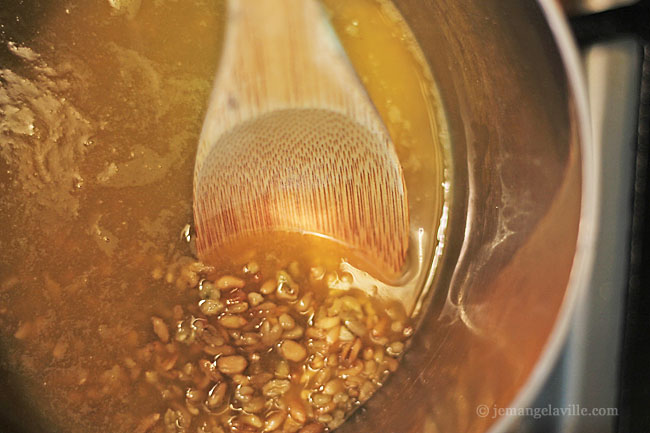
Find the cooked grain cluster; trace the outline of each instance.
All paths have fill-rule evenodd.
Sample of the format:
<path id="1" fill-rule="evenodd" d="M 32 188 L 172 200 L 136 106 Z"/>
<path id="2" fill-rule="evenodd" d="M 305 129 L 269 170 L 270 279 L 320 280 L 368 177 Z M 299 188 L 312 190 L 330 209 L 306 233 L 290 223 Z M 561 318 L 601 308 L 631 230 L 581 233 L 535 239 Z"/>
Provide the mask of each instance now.
<path id="1" fill-rule="evenodd" d="M 142 376 L 148 385 L 158 390 L 164 410 L 143 418 L 136 432 L 175 432 L 221 433 L 230 432 L 285 432 L 318 433 L 335 429 L 379 388 L 388 375 L 398 368 L 398 360 L 405 348 L 404 342 L 413 332 L 402 309 L 396 306 L 380 305 L 360 291 L 353 289 L 354 283 L 349 275 L 314 267 L 303 275 L 296 262 L 272 275 L 263 275 L 255 261 L 243 266 L 241 274 L 217 276 L 214 269 L 197 262 L 187 262 L 166 278 L 180 287 L 194 286 L 200 295 L 199 305 L 176 306 L 170 318 L 151 317 L 155 340 L 133 353 L 133 368 L 147 368 Z M 339 290 L 347 285 L 350 290 Z"/>

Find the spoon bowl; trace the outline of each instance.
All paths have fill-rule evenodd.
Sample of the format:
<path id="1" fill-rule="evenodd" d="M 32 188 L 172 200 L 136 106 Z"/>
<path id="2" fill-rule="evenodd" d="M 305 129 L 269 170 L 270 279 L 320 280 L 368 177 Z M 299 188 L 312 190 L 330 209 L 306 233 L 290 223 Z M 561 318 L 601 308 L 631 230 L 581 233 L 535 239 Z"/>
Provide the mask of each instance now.
<path id="1" fill-rule="evenodd" d="M 199 256 L 206 257 L 221 245 L 236 238 L 275 231 L 308 233 L 331 238 L 347 246 L 394 278 L 402 271 L 408 246 L 408 205 L 402 170 L 387 131 L 343 51 L 320 6 L 315 0 L 231 0 L 224 52 L 199 144 L 194 175 L 194 212 Z"/>

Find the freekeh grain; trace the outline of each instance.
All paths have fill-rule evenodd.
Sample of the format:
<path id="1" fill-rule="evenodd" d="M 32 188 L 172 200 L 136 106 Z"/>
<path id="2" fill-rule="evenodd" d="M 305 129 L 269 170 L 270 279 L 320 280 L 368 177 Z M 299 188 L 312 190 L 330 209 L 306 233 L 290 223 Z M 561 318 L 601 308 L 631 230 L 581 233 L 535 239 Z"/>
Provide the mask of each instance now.
<path id="1" fill-rule="evenodd" d="M 152 316 L 151 321 L 156 338 L 130 357 L 131 362 L 125 364 L 129 372 L 145 370 L 143 375 L 134 377 L 155 390 L 168 408 L 154 423 L 153 415 L 140 421 L 145 428 L 165 427 L 170 432 L 198 431 L 205 433 L 233 432 L 327 432 L 336 428 L 380 387 L 390 372 L 394 371 L 405 348 L 406 330 L 410 328 L 406 316 L 392 306 L 380 306 L 359 290 L 333 290 L 327 287 L 326 278 L 313 278 L 326 272 L 325 268 L 302 274 L 299 269 L 315 269 L 293 262 L 292 269 L 276 269 L 261 257 L 239 267 L 241 274 L 227 274 L 208 281 L 207 266 L 183 258 L 179 266 L 172 266 L 180 279 L 187 279 L 187 267 L 197 274 L 195 290 L 198 300 L 195 305 L 176 306 L 166 315 Z M 330 270 L 326 274 L 339 275 Z"/>

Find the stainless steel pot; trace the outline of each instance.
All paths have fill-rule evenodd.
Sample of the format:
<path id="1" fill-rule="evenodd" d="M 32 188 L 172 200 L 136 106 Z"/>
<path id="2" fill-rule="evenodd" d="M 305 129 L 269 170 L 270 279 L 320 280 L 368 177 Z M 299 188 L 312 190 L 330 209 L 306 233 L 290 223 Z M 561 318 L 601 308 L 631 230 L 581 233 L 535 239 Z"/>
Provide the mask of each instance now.
<path id="1" fill-rule="evenodd" d="M 529 407 L 538 394 L 566 338 L 570 319 L 591 271 L 598 180 L 590 144 L 585 91 L 576 51 L 564 20 L 554 0 L 394 0 L 416 36 L 434 72 L 446 111 L 453 146 L 450 172 L 453 188 L 445 250 L 430 298 L 402 367 L 369 403 L 338 431 L 342 432 L 449 433 L 517 430 L 517 418 L 484 416 L 481 408 Z M 15 413 L 20 397 L 5 392 L 2 406 Z"/>
<path id="2" fill-rule="evenodd" d="M 452 145 L 452 199 L 445 253 L 432 298 L 401 369 L 369 404 L 341 429 L 342 433 L 360 432 L 431 433 L 518 431 L 518 417 L 494 417 L 494 408 L 530 407 L 550 371 L 567 336 L 569 321 L 585 287 L 592 263 L 596 215 L 597 175 L 590 141 L 585 88 L 576 49 L 558 5 L 552 1 L 492 0 L 395 0 L 418 40 L 436 76 L 448 118 Z"/>

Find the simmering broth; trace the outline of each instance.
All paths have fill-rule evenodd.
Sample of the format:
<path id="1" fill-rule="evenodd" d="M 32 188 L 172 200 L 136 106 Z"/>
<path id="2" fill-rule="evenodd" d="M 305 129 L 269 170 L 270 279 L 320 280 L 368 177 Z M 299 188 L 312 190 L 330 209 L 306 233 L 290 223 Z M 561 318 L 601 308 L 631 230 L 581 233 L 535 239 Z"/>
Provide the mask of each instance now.
<path id="1" fill-rule="evenodd" d="M 1 389 L 7 390 L 4 404 L 24 425 L 39 424 L 49 431 L 81 432 L 134 431 L 141 419 L 153 413 L 164 413 L 165 405 L 156 390 L 142 385 L 143 378 L 130 376 L 124 361 L 155 338 L 151 317 L 171 318 L 174 306 L 197 302 L 197 293 L 175 286 L 176 273 L 167 282 L 166 272 L 191 254 L 191 190 L 194 153 L 209 92 L 218 61 L 225 16 L 223 0 L 174 1 L 170 0 L 64 1 L 16 3 L 0 13 L 0 209 L 0 335 Z M 390 4 L 373 0 L 344 1 L 326 0 L 333 25 L 392 136 L 404 169 L 411 208 L 411 228 L 420 234 L 418 248 L 410 248 L 427 262 L 432 259 L 444 200 L 443 144 L 446 137 L 432 78 L 408 30 Z M 318 259 L 332 269 L 341 260 L 342 251 L 297 239 L 275 242 L 280 267 L 297 260 L 305 270 Z M 221 273 L 241 273 L 242 262 L 271 249 L 261 241 L 234 246 L 214 263 Z M 11 405 L 28 407 L 25 412 L 11 409 Z"/>

